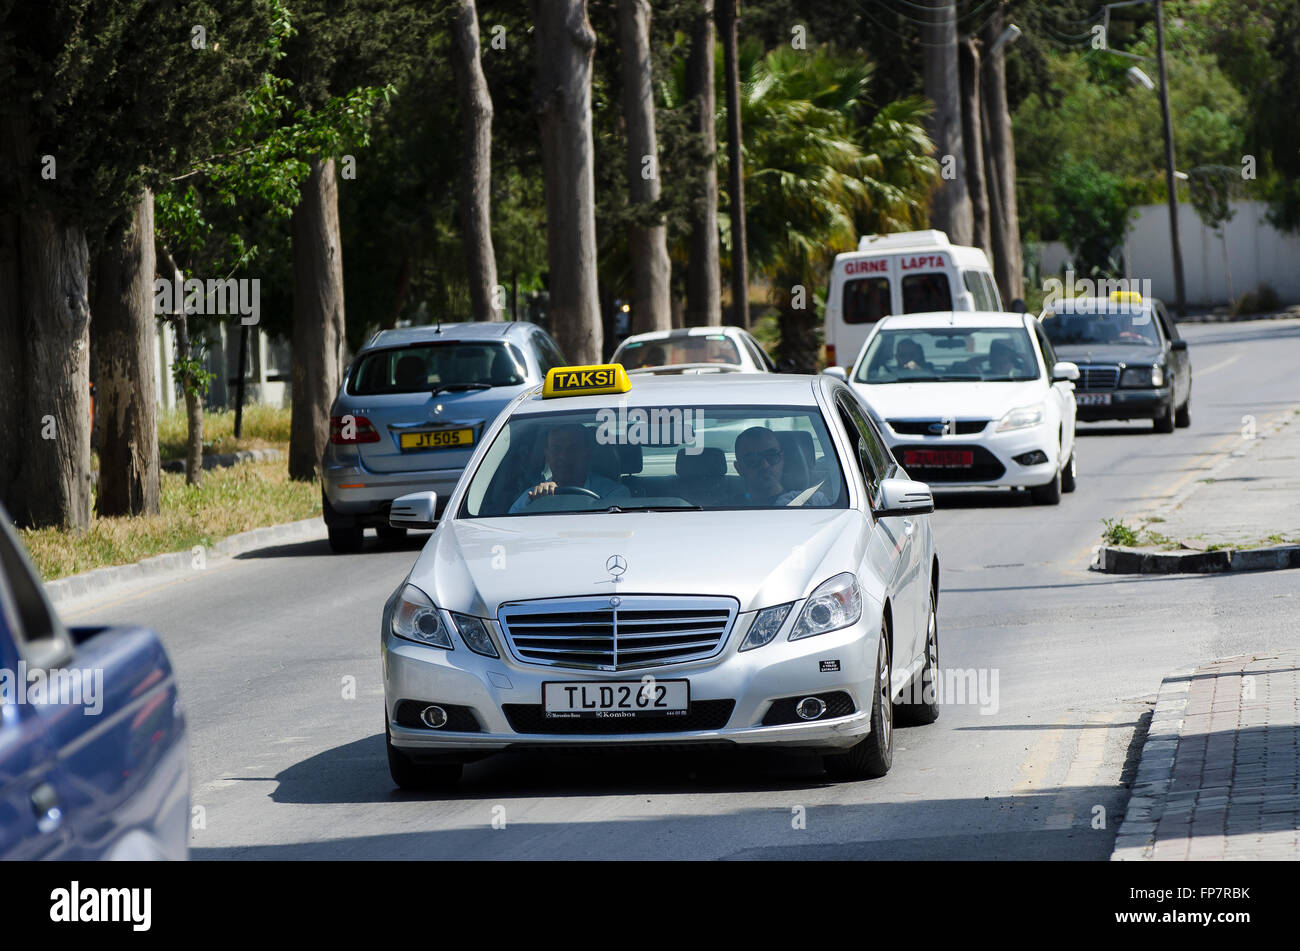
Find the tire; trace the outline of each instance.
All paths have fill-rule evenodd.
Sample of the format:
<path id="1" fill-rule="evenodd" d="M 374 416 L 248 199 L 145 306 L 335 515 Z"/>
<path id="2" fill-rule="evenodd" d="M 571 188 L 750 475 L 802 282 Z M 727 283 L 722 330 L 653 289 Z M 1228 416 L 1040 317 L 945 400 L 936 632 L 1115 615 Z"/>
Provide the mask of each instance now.
<path id="1" fill-rule="evenodd" d="M 846 781 L 884 777 L 892 764 L 893 742 L 893 704 L 890 696 L 892 667 L 886 627 L 882 624 L 879 640 L 870 722 L 870 733 L 844 753 L 823 756 L 824 768 L 833 779 Z"/>
<path id="2" fill-rule="evenodd" d="M 364 529 L 360 527 L 338 527 L 330 526 L 328 530 L 329 544 L 332 552 L 336 554 L 353 554 L 358 553 L 362 550 L 364 537 Z"/>
<path id="3" fill-rule="evenodd" d="M 426 790 L 449 789 L 457 786 L 463 771 L 463 765 L 459 763 L 417 763 L 392 745 L 387 723 L 385 729 L 386 749 L 390 775 L 394 783 L 399 787 L 406 790 Z"/>
<path id="4" fill-rule="evenodd" d="M 1190 392 L 1188 398 L 1176 411 L 1175 416 L 1175 426 L 1178 428 L 1188 428 L 1190 425 Z"/>
<path id="5" fill-rule="evenodd" d="M 938 686 L 940 682 L 936 602 L 933 589 L 930 594 L 925 650 L 926 661 L 914 684 L 909 685 L 908 696 L 917 698 L 915 702 L 906 702 L 895 707 L 895 723 L 899 725 L 925 725 L 935 722 L 939 716 Z M 917 686 L 921 687 L 919 697 L 914 692 Z"/>
<path id="6" fill-rule="evenodd" d="M 407 537 L 407 529 L 404 527 L 393 526 L 389 524 L 375 526 L 378 538 L 386 542 L 399 542 Z"/>
<path id="7" fill-rule="evenodd" d="M 1174 432 L 1176 423 L 1176 414 L 1172 398 L 1165 408 L 1164 412 L 1153 420 L 1154 430 L 1158 433 L 1166 434 Z"/>
<path id="8" fill-rule="evenodd" d="M 1073 449 L 1071 455 L 1061 473 L 1061 492 L 1068 493 L 1074 492 L 1077 486 L 1077 469 L 1076 458 L 1077 450 Z"/>
<path id="9" fill-rule="evenodd" d="M 1031 496 L 1034 503 L 1039 504 L 1054 505 L 1059 504 L 1061 500 L 1063 480 L 1060 469 L 1054 475 L 1053 480 L 1045 485 L 1031 487 Z"/>

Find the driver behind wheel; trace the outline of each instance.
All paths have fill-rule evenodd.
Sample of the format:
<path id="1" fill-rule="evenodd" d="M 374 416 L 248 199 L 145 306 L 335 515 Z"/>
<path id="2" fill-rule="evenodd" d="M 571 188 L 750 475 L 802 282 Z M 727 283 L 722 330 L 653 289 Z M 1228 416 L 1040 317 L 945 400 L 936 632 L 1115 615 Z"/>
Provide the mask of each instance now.
<path id="1" fill-rule="evenodd" d="M 555 494 L 559 488 L 579 488 L 587 491 L 573 494 L 586 495 L 593 493 L 602 499 L 628 497 L 630 493 L 626 486 L 591 470 L 587 428 L 580 424 L 563 424 L 551 429 L 547 434 L 545 460 L 550 472 L 550 478 L 525 491 L 509 508 L 509 515 L 521 512 L 537 498 Z"/>

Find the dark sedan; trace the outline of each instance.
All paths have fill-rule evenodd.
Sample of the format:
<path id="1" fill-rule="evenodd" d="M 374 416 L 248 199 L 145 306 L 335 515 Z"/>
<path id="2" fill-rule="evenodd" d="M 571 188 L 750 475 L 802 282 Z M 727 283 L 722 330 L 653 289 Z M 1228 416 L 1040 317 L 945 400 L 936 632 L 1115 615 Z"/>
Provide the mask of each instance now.
<path id="1" fill-rule="evenodd" d="M 1081 375 L 1074 385 L 1079 420 L 1085 422 L 1108 420 L 1152 419 L 1157 432 L 1167 433 L 1190 425 L 1191 370 L 1186 341 L 1180 338 L 1162 303 L 1152 298 L 1138 299 L 1135 295 L 1125 298 L 1076 298 L 1057 301 L 1044 310 L 1041 321 L 1059 359 L 1077 364 Z"/>

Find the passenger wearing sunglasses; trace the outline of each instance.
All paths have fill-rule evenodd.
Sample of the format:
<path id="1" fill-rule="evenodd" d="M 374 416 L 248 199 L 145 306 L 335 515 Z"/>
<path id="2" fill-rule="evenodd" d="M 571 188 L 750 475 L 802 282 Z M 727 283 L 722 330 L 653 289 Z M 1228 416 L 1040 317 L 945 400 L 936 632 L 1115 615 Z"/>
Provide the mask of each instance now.
<path id="1" fill-rule="evenodd" d="M 775 435 L 764 426 L 748 428 L 737 437 L 735 445 L 735 469 L 744 481 L 745 489 L 737 504 L 759 506 L 786 506 L 798 499 L 801 505 L 824 506 L 831 504 L 821 491 L 814 492 L 810 497 L 805 497 L 806 490 L 787 490 L 782 482 L 784 471 L 784 453 Z"/>

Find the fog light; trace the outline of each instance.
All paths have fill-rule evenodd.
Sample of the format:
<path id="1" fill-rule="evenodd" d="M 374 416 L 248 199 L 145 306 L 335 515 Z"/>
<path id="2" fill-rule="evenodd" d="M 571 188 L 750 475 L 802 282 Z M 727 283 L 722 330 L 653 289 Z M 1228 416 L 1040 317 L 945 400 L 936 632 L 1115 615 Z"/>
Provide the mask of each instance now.
<path id="1" fill-rule="evenodd" d="M 801 719 L 808 720 L 814 720 L 822 716 L 826 709 L 826 705 L 819 697 L 808 697 L 799 701 L 796 707 L 796 713 Z"/>
<path id="2" fill-rule="evenodd" d="M 1048 459 L 1044 451 L 1036 450 L 1031 452 L 1026 453 L 1013 457 L 1014 461 L 1022 465 L 1028 466 L 1046 463 Z"/>
<path id="3" fill-rule="evenodd" d="M 420 715 L 421 721 L 427 726 L 433 729 L 439 729 L 446 725 L 448 721 L 448 716 L 446 712 L 442 707 L 435 705 L 431 705 L 424 708 Z"/>

